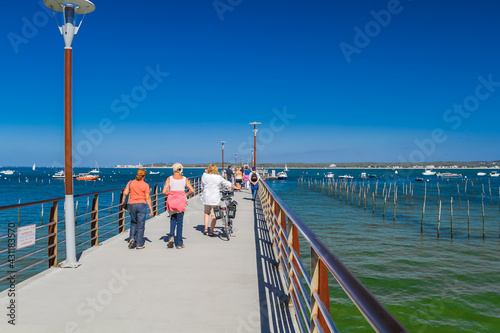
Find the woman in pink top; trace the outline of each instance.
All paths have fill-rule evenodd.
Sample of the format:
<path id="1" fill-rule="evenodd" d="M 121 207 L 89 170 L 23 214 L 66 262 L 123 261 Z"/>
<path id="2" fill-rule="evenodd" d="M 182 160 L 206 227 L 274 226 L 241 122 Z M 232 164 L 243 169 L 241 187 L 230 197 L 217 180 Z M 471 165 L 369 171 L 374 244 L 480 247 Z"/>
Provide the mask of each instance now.
<path id="1" fill-rule="evenodd" d="M 184 247 L 182 236 L 183 224 L 183 218 L 188 197 L 195 192 L 189 180 L 182 175 L 183 166 L 179 163 L 175 163 L 173 166 L 174 175 L 167 178 L 164 188 L 163 193 L 167 198 L 167 209 L 170 213 L 171 220 L 170 221 L 170 237 L 167 246 L 173 248 L 174 242 L 177 249 L 185 248 Z M 186 187 L 188 188 L 188 193 L 184 192 Z"/>
<path id="2" fill-rule="evenodd" d="M 128 183 L 123 193 L 126 195 L 130 194 L 129 200 L 131 221 L 130 226 L 130 238 L 128 247 L 131 249 L 136 245 L 136 249 L 144 249 L 144 233 L 145 229 L 146 207 L 149 206 L 150 212 L 150 216 L 153 216 L 153 212 L 150 195 L 150 189 L 148 184 L 144 180 L 146 173 L 146 169 L 139 169 L 137 172 L 136 179 Z"/>

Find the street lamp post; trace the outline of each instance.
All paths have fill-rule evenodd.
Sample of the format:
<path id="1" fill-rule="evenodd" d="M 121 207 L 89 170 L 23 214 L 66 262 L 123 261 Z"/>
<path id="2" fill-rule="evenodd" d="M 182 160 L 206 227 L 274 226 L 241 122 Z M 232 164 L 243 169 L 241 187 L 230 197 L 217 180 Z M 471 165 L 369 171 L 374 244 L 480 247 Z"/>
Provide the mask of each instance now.
<path id="1" fill-rule="evenodd" d="M 65 118 L 64 122 L 65 130 L 65 201 L 64 205 L 65 217 L 66 251 L 66 261 L 60 266 L 74 268 L 81 264 L 77 262 L 76 255 L 75 228 L 74 208 L 73 185 L 72 137 L 72 42 L 80 27 L 85 14 L 93 12 L 95 8 L 94 4 L 87 0 L 44 0 L 44 5 L 53 11 L 60 31 L 63 36 L 65 44 L 65 81 L 64 85 L 65 95 L 65 101 L 64 105 L 65 111 Z M 63 14 L 63 23 L 60 27 L 55 13 L 57 11 Z M 78 26 L 76 26 L 76 17 L 81 14 L 84 15 Z"/>
<path id="2" fill-rule="evenodd" d="M 254 166 L 254 149 L 249 150 L 251 151 L 251 163 L 250 161 L 251 166 Z"/>
<path id="3" fill-rule="evenodd" d="M 224 144 L 227 142 L 225 141 L 220 141 L 222 146 L 222 168 L 221 172 L 223 176 L 224 174 Z"/>
<path id="4" fill-rule="evenodd" d="M 257 131 L 258 133 L 257 125 L 259 125 L 262 123 L 258 122 L 253 122 L 248 124 L 253 125 L 253 130 L 252 130 L 254 134 L 254 146 L 253 155 L 253 159 L 252 164 L 253 162 L 253 167 L 256 167 L 256 141 Z"/>

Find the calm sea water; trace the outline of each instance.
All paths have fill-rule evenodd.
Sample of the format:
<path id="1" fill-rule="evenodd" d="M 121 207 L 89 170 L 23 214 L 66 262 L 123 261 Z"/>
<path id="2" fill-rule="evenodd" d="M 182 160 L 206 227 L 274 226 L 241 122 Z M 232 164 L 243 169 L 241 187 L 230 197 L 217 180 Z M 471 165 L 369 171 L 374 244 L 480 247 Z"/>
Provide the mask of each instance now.
<path id="1" fill-rule="evenodd" d="M 368 202 L 367 210 L 357 204 L 357 192 L 353 203 L 342 201 L 297 184 L 297 177 L 311 177 L 323 182 L 325 170 L 290 170 L 288 182 L 278 181 L 270 182 L 271 187 L 285 202 L 329 247 L 333 252 L 411 332 L 500 332 L 500 209 L 498 195 L 499 180 L 494 178 L 488 185 L 488 177 L 478 179 L 476 170 L 458 171 L 469 178 L 467 197 L 464 192 L 464 181 L 455 179 L 439 180 L 442 209 L 440 229 L 440 238 L 437 238 L 437 177 L 431 177 L 427 183 L 426 213 L 424 219 L 424 233 L 420 233 L 424 186 L 423 182 L 414 182 L 414 177 L 422 177 L 421 171 L 399 170 L 398 176 L 391 170 L 368 171 L 376 174 L 379 185 L 379 197 L 374 214 L 372 208 L 372 197 Z M 331 305 L 333 317 L 341 331 L 356 332 L 370 332 L 360 314 L 350 303 L 331 279 L 333 294 Z M 387 203 L 385 220 L 382 216 L 382 186 L 398 184 L 398 203 L 395 222 L 393 218 L 394 206 L 392 197 Z M 411 183 L 414 188 L 414 206 L 408 195 L 406 204 L 402 189 Z M 482 237 L 482 211 L 481 194 L 484 184 L 485 238 Z M 349 174 L 359 177 L 362 170 L 333 170 L 338 175 Z M 453 240 L 451 236 L 451 224 L 450 201 L 454 196 Z M 470 204 L 470 239 L 467 235 L 467 198 Z M 461 203 L 459 207 L 457 183 L 461 192 Z M 492 205 L 489 196 L 489 185 L 492 189 Z M 372 191 L 376 180 L 370 180 Z"/>
<path id="2" fill-rule="evenodd" d="M 414 182 L 414 177 L 422 177 L 421 170 L 400 170 L 397 175 L 391 170 L 369 170 L 378 178 L 369 180 L 372 192 L 378 180 L 378 197 L 374 213 L 372 209 L 372 200 L 368 200 L 367 210 L 357 203 L 357 195 L 352 202 L 338 199 L 297 184 L 299 176 L 324 181 L 327 170 L 290 170 L 288 181 L 270 181 L 270 186 L 329 247 L 333 252 L 411 332 L 500 332 L 500 206 L 498 200 L 499 179 L 477 178 L 477 170 L 459 170 L 470 179 L 466 196 L 464 179 L 439 180 L 442 211 L 439 239 L 437 235 L 438 198 L 437 193 L 438 179 L 432 176 L 427 183 L 426 213 L 424 219 L 424 233 L 420 233 L 424 187 L 423 182 Z M 50 179 L 57 169 L 39 168 L 35 171 L 29 168 L 17 168 L 14 175 L 0 177 L 0 206 L 45 199 L 64 196 L 63 181 Z M 332 279 L 331 283 L 332 297 L 332 314 L 340 330 L 350 332 L 371 332 L 363 318 Z M 75 195 L 123 187 L 127 181 L 134 178 L 135 169 L 101 169 L 101 180 L 92 182 L 74 182 Z M 382 216 L 382 190 L 384 183 L 388 186 L 398 185 L 398 202 L 395 221 L 393 217 L 393 196 L 387 201 L 385 220 Z M 40 223 L 41 207 L 20 210 L 21 224 Z M 6 234 L 6 223 L 18 221 L 18 211 L 0 213 L 0 235 Z M 159 175 L 147 175 L 146 181 L 151 184 L 164 181 L 171 173 L 171 169 L 154 169 Z M 336 175 L 348 174 L 359 177 L 361 170 L 333 170 Z M 201 176 L 203 169 L 185 169 L 185 176 Z M 111 206 L 111 196 L 100 197 L 100 207 Z M 453 211 L 453 239 L 451 233 L 450 198 L 454 196 Z M 411 183 L 413 188 L 413 206 L 409 194 L 405 199 L 404 188 L 408 189 Z M 302 244 L 303 260 L 308 261 L 307 244 Z M 483 237 L 482 202 L 485 206 L 485 237 Z M 467 199 L 470 205 L 469 238 L 467 227 Z M 79 202 L 81 215 L 86 205 L 86 198 Z M 46 224 L 50 205 L 46 205 L 44 218 Z M 90 171 L 88 169 L 76 169 L 74 173 Z M 21 255 L 29 250 L 20 250 L 17 255 Z M 33 271 L 45 269 L 44 264 Z M 491 204 L 489 192 L 491 186 L 492 192 Z M 112 232 L 106 236 L 111 237 L 116 234 Z M 0 241 L 3 249 L 5 241 Z M 461 196 L 459 205 L 458 190 Z M 359 178 L 353 180 L 362 183 Z M 64 247 L 60 251 L 64 256 Z"/>

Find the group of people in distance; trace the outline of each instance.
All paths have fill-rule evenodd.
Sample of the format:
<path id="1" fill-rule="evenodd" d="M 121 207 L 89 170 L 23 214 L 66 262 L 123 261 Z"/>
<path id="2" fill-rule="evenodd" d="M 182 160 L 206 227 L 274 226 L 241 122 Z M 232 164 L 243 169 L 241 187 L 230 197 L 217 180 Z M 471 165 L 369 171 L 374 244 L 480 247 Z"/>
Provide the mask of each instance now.
<path id="1" fill-rule="evenodd" d="M 252 193 L 252 200 L 255 200 L 258 188 L 258 179 L 259 177 L 255 167 L 252 167 L 252 171 L 250 171 L 249 167 L 245 165 L 245 168 L 241 167 L 239 170 L 238 167 L 234 173 L 230 164 L 227 170 L 225 176 L 226 179 L 231 182 L 233 181 L 233 177 L 235 183 L 240 185 L 240 187 L 243 186 L 248 189 L 251 189 Z"/>
<path id="2" fill-rule="evenodd" d="M 252 200 L 255 200 L 258 187 L 258 176 L 253 167 L 253 173 L 247 168 L 233 173 L 230 165 L 225 178 L 221 176 L 215 164 L 210 164 L 201 178 L 202 193 L 201 198 L 204 205 L 204 235 L 213 236 L 216 220 L 213 210 L 220 202 L 220 188 L 223 187 L 241 190 L 243 181 L 252 191 Z M 175 163 L 172 168 L 174 174 L 167 179 L 162 193 L 167 197 L 166 208 L 170 215 L 170 231 L 167 245 L 170 249 L 175 246 L 178 250 L 184 248 L 182 233 L 184 214 L 187 204 L 187 198 L 194 193 L 194 189 L 189 179 L 182 175 L 183 167 L 180 163 Z M 146 216 L 148 206 L 150 211 L 150 216 L 154 215 L 151 201 L 149 185 L 144 180 L 146 173 L 146 169 L 139 169 L 135 179 L 127 183 L 123 193 L 129 196 L 129 209 L 131 220 L 128 248 L 145 249 L 145 241 L 144 237 Z"/>

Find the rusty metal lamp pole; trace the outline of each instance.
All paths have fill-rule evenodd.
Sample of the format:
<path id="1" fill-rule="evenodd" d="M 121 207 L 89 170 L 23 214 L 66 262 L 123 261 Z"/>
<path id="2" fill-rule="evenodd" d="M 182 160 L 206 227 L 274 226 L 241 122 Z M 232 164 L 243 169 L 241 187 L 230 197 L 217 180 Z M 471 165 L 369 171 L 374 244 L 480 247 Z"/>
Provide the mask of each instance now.
<path id="1" fill-rule="evenodd" d="M 257 126 L 261 124 L 260 122 L 253 122 L 248 124 L 253 125 L 253 130 L 252 130 L 254 134 L 254 148 L 252 166 L 255 167 L 256 167 L 256 139 L 257 133 L 258 131 Z"/>
<path id="2" fill-rule="evenodd" d="M 75 268 L 81 265 L 76 258 L 75 222 L 74 211 L 73 180 L 72 141 L 72 44 L 74 37 L 77 33 L 86 14 L 94 11 L 95 7 L 93 3 L 87 0 L 44 0 L 43 4 L 52 10 L 60 31 L 63 36 L 65 44 L 65 81 L 64 85 L 65 93 L 65 118 L 64 122 L 65 128 L 65 201 L 64 205 L 66 245 L 66 260 L 62 263 L 61 267 Z M 63 23 L 60 27 L 55 12 L 62 12 Z M 76 19 L 79 14 L 84 14 L 79 25 L 76 27 Z"/>
<path id="3" fill-rule="evenodd" d="M 224 144 L 227 142 L 225 141 L 220 141 L 220 142 L 222 146 L 222 167 L 221 174 L 224 175 Z"/>

